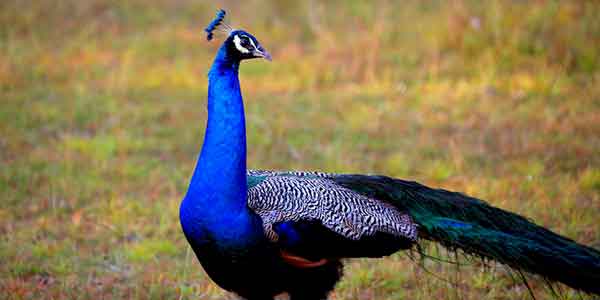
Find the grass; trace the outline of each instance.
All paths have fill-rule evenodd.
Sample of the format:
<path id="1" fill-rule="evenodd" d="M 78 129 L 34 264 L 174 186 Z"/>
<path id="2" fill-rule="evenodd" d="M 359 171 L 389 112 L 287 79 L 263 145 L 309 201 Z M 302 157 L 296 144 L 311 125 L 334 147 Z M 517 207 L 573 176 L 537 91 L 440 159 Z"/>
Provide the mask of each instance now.
<path id="1" fill-rule="evenodd" d="M 298 1 L 226 1 L 234 25 L 244 25 L 274 56 L 273 64 L 255 60 L 242 64 L 241 75 L 248 116 L 249 165 L 254 168 L 319 170 L 386 174 L 464 192 L 523 215 L 579 242 L 600 248 L 600 66 L 600 5 L 593 1 L 460 1 L 346 2 L 340 5 Z M 206 73 L 219 42 L 206 43 L 202 31 L 218 7 L 211 2 L 191 1 L 7 1 L 0 5 L 0 299 L 232 299 L 207 279 L 185 241 L 178 223 L 178 204 L 186 189 L 201 142 L 205 119 Z M 357 260 L 347 263 L 346 274 L 331 299 L 529 299 L 528 290 L 501 267 L 490 270 L 475 262 L 461 268 L 427 261 L 424 270 L 400 254 L 381 260 Z M 529 282 L 538 299 L 553 296 L 539 279 Z M 580 299 L 576 292 L 562 287 L 564 299 Z"/>

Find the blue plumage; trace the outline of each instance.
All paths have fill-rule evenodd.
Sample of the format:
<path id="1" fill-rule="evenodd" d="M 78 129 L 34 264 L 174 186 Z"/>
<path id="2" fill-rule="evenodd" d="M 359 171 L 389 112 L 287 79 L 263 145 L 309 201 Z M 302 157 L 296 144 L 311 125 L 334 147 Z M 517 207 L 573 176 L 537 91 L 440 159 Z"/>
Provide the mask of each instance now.
<path id="1" fill-rule="evenodd" d="M 217 13 L 215 18 L 205 29 L 206 34 L 207 32 L 207 39 L 208 41 L 212 40 L 213 36 L 213 32 L 218 26 L 222 24 L 226 15 L 226 12 L 222 9 L 220 9 Z"/>
<path id="2" fill-rule="evenodd" d="M 246 169 L 246 140 L 244 108 L 238 75 L 240 63 L 244 59 L 263 58 L 270 60 L 270 56 L 255 37 L 242 29 L 230 32 L 217 54 L 208 75 L 208 117 L 203 145 L 187 192 L 180 206 L 180 222 L 185 236 L 206 272 L 220 286 L 250 300 L 265 300 L 283 292 L 289 293 L 292 300 L 324 300 L 342 275 L 341 259 L 352 257 L 380 257 L 413 247 L 421 238 L 437 242 L 451 249 L 460 249 L 466 253 L 497 260 L 518 270 L 528 271 L 591 293 L 600 294 L 600 253 L 596 250 L 576 243 L 535 224 L 520 216 L 491 206 L 480 200 L 456 193 L 428 188 L 419 184 L 381 176 L 344 175 L 310 172 L 251 171 Z M 222 9 L 206 29 L 208 41 L 212 39 L 215 28 L 221 25 L 226 13 Z"/>

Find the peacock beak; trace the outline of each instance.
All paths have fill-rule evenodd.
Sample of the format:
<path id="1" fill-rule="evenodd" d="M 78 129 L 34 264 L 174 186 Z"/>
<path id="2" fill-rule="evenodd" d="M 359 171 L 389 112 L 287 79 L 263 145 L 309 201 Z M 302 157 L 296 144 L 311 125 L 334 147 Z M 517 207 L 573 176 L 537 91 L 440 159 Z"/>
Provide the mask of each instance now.
<path id="1" fill-rule="evenodd" d="M 272 61 L 272 57 L 271 57 L 270 53 L 269 53 L 266 51 L 264 51 L 263 54 L 263 58 L 269 61 Z"/>
<path id="2" fill-rule="evenodd" d="M 260 50 L 256 50 L 252 53 L 257 57 L 260 57 L 265 59 L 269 61 L 272 61 L 272 58 L 269 52 L 263 49 Z"/>

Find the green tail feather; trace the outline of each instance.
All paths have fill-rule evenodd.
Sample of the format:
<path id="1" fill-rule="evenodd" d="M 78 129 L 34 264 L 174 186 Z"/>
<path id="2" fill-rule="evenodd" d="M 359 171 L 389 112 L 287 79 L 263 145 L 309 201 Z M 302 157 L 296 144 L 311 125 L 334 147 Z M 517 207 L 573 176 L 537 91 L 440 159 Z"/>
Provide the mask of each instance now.
<path id="1" fill-rule="evenodd" d="M 600 252 L 592 248 L 579 244 L 574 241 L 535 224 L 521 216 L 492 206 L 483 201 L 458 193 L 437 189 L 432 189 L 414 182 L 410 182 L 379 176 L 343 175 L 333 178 L 339 184 L 374 198 L 387 201 L 410 214 L 419 226 L 419 233 L 421 238 L 437 242 L 452 250 L 459 249 L 469 254 L 498 261 L 520 271 L 525 271 L 537 274 L 554 281 L 559 281 L 572 287 L 586 292 L 600 295 Z"/>

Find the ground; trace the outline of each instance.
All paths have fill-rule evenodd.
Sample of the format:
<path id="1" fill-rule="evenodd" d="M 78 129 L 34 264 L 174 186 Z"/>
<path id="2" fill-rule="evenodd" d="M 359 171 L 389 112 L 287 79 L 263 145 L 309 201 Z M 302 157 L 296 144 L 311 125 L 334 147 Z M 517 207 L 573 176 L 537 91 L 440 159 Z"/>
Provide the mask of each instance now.
<path id="1" fill-rule="evenodd" d="M 220 2 L 229 12 L 232 24 L 252 32 L 273 55 L 273 62 L 253 61 L 243 63 L 240 76 L 247 109 L 249 166 L 253 168 L 385 174 L 466 193 L 528 217 L 538 223 L 585 244 L 600 248 L 600 81 L 600 3 L 595 1 L 384 1 L 374 2 L 258 1 Z M 220 39 L 207 43 L 202 30 L 220 6 L 210 1 L 74 1 L 26 1 L 4 0 L 0 8 L 0 299 L 232 299 L 206 277 L 182 235 L 178 219 L 178 204 L 184 194 L 201 145 L 206 116 L 206 74 Z M 530 299 L 527 289 L 500 266 L 490 269 L 475 261 L 459 267 L 427 260 L 422 268 L 400 253 L 386 259 L 349 261 L 345 277 L 330 299 Z M 529 283 L 538 299 L 550 298 L 552 294 L 535 276 Z M 580 299 L 577 293 L 559 285 L 565 299 Z M 433 254 L 444 252 L 431 246 Z"/>

